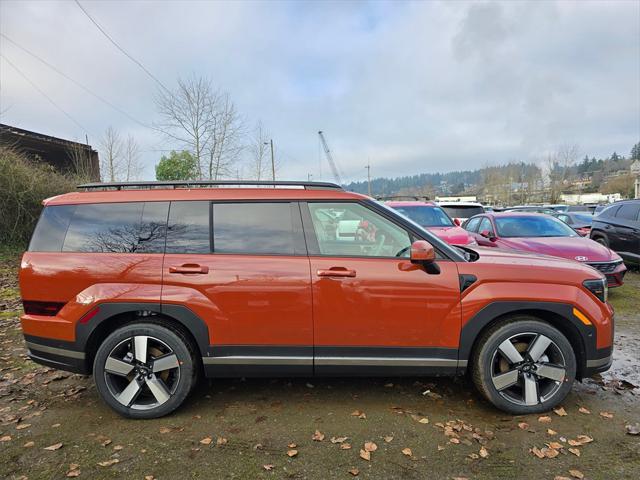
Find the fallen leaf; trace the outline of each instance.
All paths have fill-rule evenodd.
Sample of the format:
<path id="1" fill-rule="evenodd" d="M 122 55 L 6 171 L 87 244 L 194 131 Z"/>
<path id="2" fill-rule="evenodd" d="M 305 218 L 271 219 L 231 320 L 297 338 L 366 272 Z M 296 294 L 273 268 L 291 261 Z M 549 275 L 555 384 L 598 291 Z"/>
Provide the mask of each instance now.
<path id="1" fill-rule="evenodd" d="M 424 418 L 421 418 L 418 422 L 422 424 L 427 424 L 429 423 L 429 419 L 426 417 L 422 417 Z"/>
<path id="2" fill-rule="evenodd" d="M 545 456 L 545 455 L 541 450 L 534 446 L 530 451 L 537 457 L 541 459 L 546 457 Z"/>
<path id="3" fill-rule="evenodd" d="M 591 414 L 590 410 L 588 410 L 588 409 L 584 407 L 580 407 L 578 411 L 581 413 L 586 414 Z"/>
<path id="4" fill-rule="evenodd" d="M 460 440 L 457 438 L 453 437 L 449 439 L 450 443 L 459 444 L 460 444 Z"/>
<path id="5" fill-rule="evenodd" d="M 384 440 L 386 443 L 390 443 L 394 438 L 393 436 L 386 436 L 385 435 Z"/>
<path id="6" fill-rule="evenodd" d="M 561 443 L 555 442 L 551 442 L 547 444 L 549 448 L 555 449 L 558 450 L 564 447 L 563 446 Z"/>
<path id="7" fill-rule="evenodd" d="M 403 450 L 402 448 L 402 453 L 406 456 L 411 457 L 412 455 L 412 450 L 409 448 L 404 448 Z"/>
<path id="8" fill-rule="evenodd" d="M 520 422 L 519 424 L 518 422 L 518 427 L 522 430 L 527 430 L 529 428 L 529 424 L 525 422 Z"/>
<path id="9" fill-rule="evenodd" d="M 102 462 L 98 462 L 98 465 L 104 467 L 108 467 L 113 465 L 119 463 L 120 460 L 116 458 L 108 460 Z"/>
<path id="10" fill-rule="evenodd" d="M 81 473 L 79 469 L 75 469 L 67 472 L 66 477 L 72 478 L 77 477 L 81 474 L 79 473 Z"/>
<path id="11" fill-rule="evenodd" d="M 559 416 L 567 416 L 567 412 L 566 411 L 563 407 L 559 407 L 559 408 L 552 410 Z"/>
<path id="12" fill-rule="evenodd" d="M 314 434 L 312 436 L 312 440 L 320 442 L 324 440 L 325 436 L 325 435 L 318 430 L 316 430 Z"/>
<path id="13" fill-rule="evenodd" d="M 369 452 L 373 452 L 377 450 L 377 444 L 373 443 L 375 442 L 365 442 L 364 447 L 365 450 Z"/>
<path id="14" fill-rule="evenodd" d="M 202 439 L 201 439 L 199 443 L 205 445 L 210 445 L 212 442 L 212 438 L 210 437 L 206 437 Z"/>
<path id="15" fill-rule="evenodd" d="M 61 424 L 59 423 L 55 423 L 57 424 L 54 424 L 53 423 L 52 428 L 57 428 L 61 426 Z"/>
<path id="16" fill-rule="evenodd" d="M 580 457 L 581 453 L 579 449 L 575 448 L 569 448 L 568 451 L 574 455 L 578 457 Z"/>
<path id="17" fill-rule="evenodd" d="M 480 449 L 479 453 L 480 457 L 485 458 L 487 458 L 489 455 L 489 453 L 487 449 L 483 446 Z"/>
<path id="18" fill-rule="evenodd" d="M 550 458 L 554 458 L 558 456 L 559 455 L 559 451 L 555 449 L 551 448 L 542 448 L 541 450 L 545 457 Z"/>
<path id="19" fill-rule="evenodd" d="M 155 480 L 155 477 L 152 475 L 145 475 L 144 480 Z"/>
<path id="20" fill-rule="evenodd" d="M 34 441 L 29 441 L 27 442 L 23 445 L 23 447 L 28 448 L 34 447 L 35 443 Z"/>
<path id="21" fill-rule="evenodd" d="M 0 442 L 6 442 L 11 441 L 12 437 L 10 435 L 6 435 L 1 437 L 0 438 Z"/>
<path id="22" fill-rule="evenodd" d="M 599 415 L 604 418 L 611 419 L 615 416 L 613 414 L 609 412 L 603 411 L 602 413 L 601 411 Z"/>
<path id="23" fill-rule="evenodd" d="M 274 469 L 275 467 L 275 465 L 271 464 L 266 464 L 262 466 L 266 471 L 270 471 Z"/>
<path id="24" fill-rule="evenodd" d="M 437 448 L 438 451 L 442 451 L 445 450 L 445 447 L 440 445 L 438 445 Z"/>
<path id="25" fill-rule="evenodd" d="M 568 477 L 564 476 L 562 476 L 559 475 L 554 477 L 554 480 L 572 480 Z"/>
<path id="26" fill-rule="evenodd" d="M 115 445 L 113 448 L 114 451 L 119 451 L 124 449 L 124 446 L 120 445 Z"/>
<path id="27" fill-rule="evenodd" d="M 569 472 L 571 476 L 580 480 L 584 479 L 584 475 L 580 470 L 572 469 L 568 471 Z"/>
<path id="28" fill-rule="evenodd" d="M 633 424 L 629 424 L 625 426 L 626 432 L 627 434 L 632 435 L 640 435 L 640 423 L 637 423 Z"/>
<path id="29" fill-rule="evenodd" d="M 557 431 L 556 431 L 552 429 L 547 429 L 547 434 L 550 435 L 557 435 Z"/>
<path id="30" fill-rule="evenodd" d="M 225 437 L 218 437 L 216 441 L 216 445 L 219 446 L 225 445 L 229 442 L 228 441 Z"/>
<path id="31" fill-rule="evenodd" d="M 338 443 L 342 443 L 348 439 L 348 437 L 344 436 L 342 437 L 331 437 L 330 441 L 334 444 Z"/>
<path id="32" fill-rule="evenodd" d="M 105 447 L 112 443 L 112 440 L 108 439 L 104 440 L 101 444 L 104 448 Z"/>
<path id="33" fill-rule="evenodd" d="M 31 424 L 27 423 L 22 423 L 16 426 L 16 430 L 20 430 L 25 429 L 31 426 Z"/>
<path id="34" fill-rule="evenodd" d="M 287 454 L 289 457 L 293 457 L 297 455 L 298 453 L 298 451 L 294 449 L 291 449 L 287 451 Z"/>
<path id="35" fill-rule="evenodd" d="M 54 451 L 59 449 L 64 445 L 61 443 L 57 443 L 55 444 L 54 444 L 44 448 L 46 450 L 50 451 Z"/>
<path id="36" fill-rule="evenodd" d="M 351 416 L 354 416 L 361 419 L 366 419 L 366 414 L 363 412 L 359 410 L 355 410 L 355 411 L 351 413 Z"/>
<path id="37" fill-rule="evenodd" d="M 167 427 L 162 427 L 159 429 L 159 433 L 163 434 L 170 433 L 171 431 L 171 429 Z"/>
<path id="38" fill-rule="evenodd" d="M 340 449 L 347 450 L 352 448 L 351 444 L 347 443 L 343 443 L 341 444 L 340 445 Z"/>
<path id="39" fill-rule="evenodd" d="M 287 448 L 293 449 L 297 448 L 297 444 L 293 443 L 289 443 L 287 446 L 289 447 Z"/>
<path id="40" fill-rule="evenodd" d="M 348 473 L 352 475 L 353 476 L 358 476 L 359 474 L 359 469 L 355 468 L 352 468 L 348 470 Z"/>
<path id="41" fill-rule="evenodd" d="M 542 416 L 538 418 L 538 421 L 541 423 L 551 423 L 552 420 L 551 417 L 547 416 Z"/>
<path id="42" fill-rule="evenodd" d="M 361 449 L 359 453 L 360 458 L 361 458 L 367 461 L 370 461 L 371 455 L 372 454 L 368 451 Z"/>
<path id="43" fill-rule="evenodd" d="M 391 388 L 395 385 L 392 383 L 388 383 L 383 386 L 386 388 Z"/>

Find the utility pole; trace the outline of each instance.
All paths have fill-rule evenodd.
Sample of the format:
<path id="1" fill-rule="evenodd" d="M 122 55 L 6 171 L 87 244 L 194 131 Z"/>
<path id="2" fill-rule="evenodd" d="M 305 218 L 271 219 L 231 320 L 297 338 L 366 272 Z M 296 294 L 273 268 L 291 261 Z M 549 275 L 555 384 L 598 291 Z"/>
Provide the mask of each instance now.
<path id="1" fill-rule="evenodd" d="M 370 163 L 369 163 L 364 167 L 367 169 L 368 181 L 368 194 L 371 198 L 371 184 L 370 167 Z"/>

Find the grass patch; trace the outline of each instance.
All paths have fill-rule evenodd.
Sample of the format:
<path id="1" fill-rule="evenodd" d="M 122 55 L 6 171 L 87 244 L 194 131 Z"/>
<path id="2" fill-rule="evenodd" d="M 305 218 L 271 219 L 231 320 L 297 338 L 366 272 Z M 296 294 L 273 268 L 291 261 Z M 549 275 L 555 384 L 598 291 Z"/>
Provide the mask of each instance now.
<path id="1" fill-rule="evenodd" d="M 629 271 L 625 277 L 625 282 L 623 286 L 609 290 L 609 301 L 613 306 L 617 314 L 624 315 L 637 315 L 640 308 L 640 272 L 636 271 Z"/>

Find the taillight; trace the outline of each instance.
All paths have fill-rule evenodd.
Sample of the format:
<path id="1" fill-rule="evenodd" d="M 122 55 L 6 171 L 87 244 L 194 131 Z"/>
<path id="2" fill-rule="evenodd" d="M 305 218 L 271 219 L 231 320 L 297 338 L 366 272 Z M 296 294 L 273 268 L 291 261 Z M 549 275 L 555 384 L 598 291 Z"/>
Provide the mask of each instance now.
<path id="1" fill-rule="evenodd" d="M 53 302 L 33 301 L 23 300 L 23 306 L 25 313 L 31 315 L 54 316 L 60 311 L 65 304 L 58 302 Z"/>

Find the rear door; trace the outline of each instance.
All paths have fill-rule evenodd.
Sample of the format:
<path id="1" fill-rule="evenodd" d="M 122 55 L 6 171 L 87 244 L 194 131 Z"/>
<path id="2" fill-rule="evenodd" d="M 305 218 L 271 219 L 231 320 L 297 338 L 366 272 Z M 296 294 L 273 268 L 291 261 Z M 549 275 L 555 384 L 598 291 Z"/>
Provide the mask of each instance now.
<path id="1" fill-rule="evenodd" d="M 439 261 L 441 274 L 431 275 L 409 261 L 409 248 L 414 237 L 409 231 L 382 214 L 358 202 L 345 202 L 310 202 L 301 204 L 310 258 L 313 292 L 315 359 L 315 372 L 322 375 L 343 374 L 425 374 L 431 372 L 455 371 L 457 363 L 457 349 L 460 332 L 460 290 L 456 262 L 444 260 Z"/>
<path id="2" fill-rule="evenodd" d="M 170 208 L 165 259 L 163 269 L 162 305 L 185 304 L 208 325 L 210 347 L 203 360 L 208 373 L 215 376 L 272 375 L 312 375 L 313 339 L 310 273 L 298 204 L 294 202 L 195 202 L 172 202 Z"/>
<path id="3" fill-rule="evenodd" d="M 632 202 L 621 205 L 612 220 L 615 226 L 615 235 L 609 237 L 611 242 L 610 246 L 614 251 L 621 252 L 626 252 L 638 254 L 640 249 L 640 223 L 639 219 L 640 211 L 640 202 Z"/>

